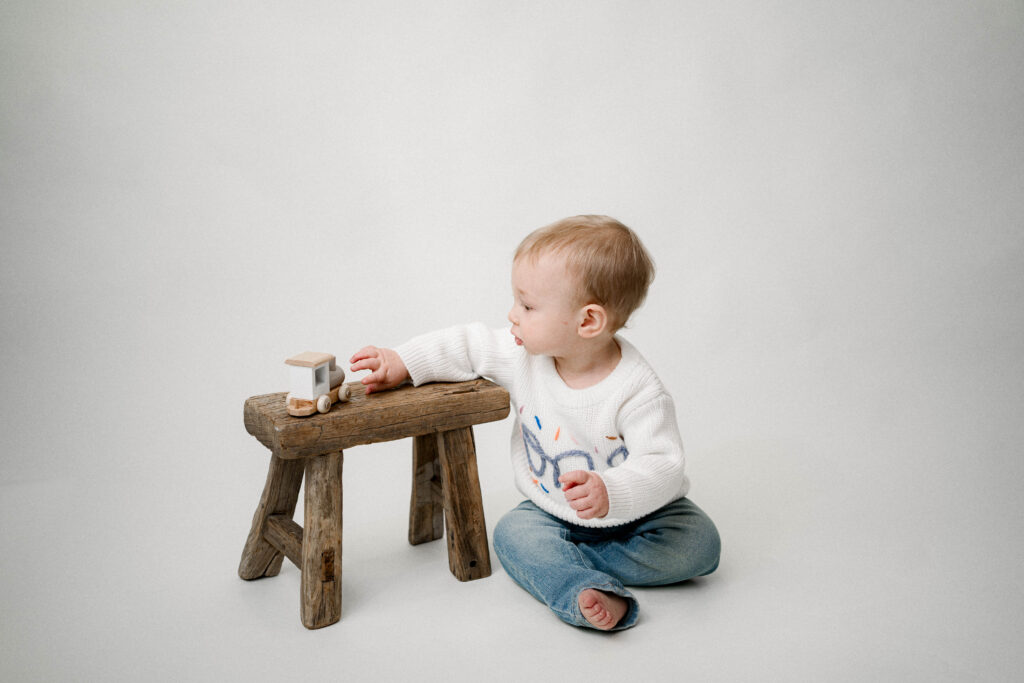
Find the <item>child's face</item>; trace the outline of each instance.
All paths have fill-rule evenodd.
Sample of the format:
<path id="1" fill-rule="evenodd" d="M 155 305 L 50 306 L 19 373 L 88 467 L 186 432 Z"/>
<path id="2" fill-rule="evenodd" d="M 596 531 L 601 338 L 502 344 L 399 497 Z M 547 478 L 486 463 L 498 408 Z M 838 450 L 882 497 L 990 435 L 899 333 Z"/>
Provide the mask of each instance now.
<path id="1" fill-rule="evenodd" d="M 574 304 L 576 293 L 575 280 L 566 269 L 564 257 L 554 253 L 543 253 L 535 260 L 523 258 L 514 263 L 512 269 L 512 284 L 514 303 L 508 315 L 516 341 L 530 353 L 555 357 L 562 357 L 568 355 L 579 338 L 577 331 L 579 309 Z"/>

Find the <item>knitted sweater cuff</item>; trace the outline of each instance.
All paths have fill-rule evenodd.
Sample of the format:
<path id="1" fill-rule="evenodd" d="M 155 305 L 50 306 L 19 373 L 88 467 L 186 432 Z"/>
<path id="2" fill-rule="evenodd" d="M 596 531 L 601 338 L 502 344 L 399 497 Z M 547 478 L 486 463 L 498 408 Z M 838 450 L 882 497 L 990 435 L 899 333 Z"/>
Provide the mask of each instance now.
<path id="1" fill-rule="evenodd" d="M 431 361 L 431 354 L 427 346 L 418 345 L 412 340 L 399 346 L 394 349 L 406 366 L 413 384 L 418 386 L 435 380 L 433 376 L 437 363 Z"/>
<path id="2" fill-rule="evenodd" d="M 476 375 L 468 365 L 465 338 L 454 330 L 439 330 L 415 337 L 394 349 L 402 359 L 415 386 L 438 381 L 462 381 L 473 379 Z"/>
<path id="3" fill-rule="evenodd" d="M 605 472 L 602 478 L 607 491 L 609 503 L 609 510 L 606 517 L 621 520 L 624 524 L 636 519 L 634 495 L 629 485 L 619 477 L 607 476 L 610 472 Z"/>

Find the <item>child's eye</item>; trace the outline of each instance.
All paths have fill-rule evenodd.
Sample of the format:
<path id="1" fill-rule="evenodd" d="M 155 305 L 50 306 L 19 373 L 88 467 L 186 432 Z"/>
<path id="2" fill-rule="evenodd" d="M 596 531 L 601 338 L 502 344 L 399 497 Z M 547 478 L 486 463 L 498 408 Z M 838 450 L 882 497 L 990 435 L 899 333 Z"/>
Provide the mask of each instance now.
<path id="1" fill-rule="evenodd" d="M 533 307 L 524 304 L 523 307 L 525 311 L 532 311 L 533 309 Z"/>

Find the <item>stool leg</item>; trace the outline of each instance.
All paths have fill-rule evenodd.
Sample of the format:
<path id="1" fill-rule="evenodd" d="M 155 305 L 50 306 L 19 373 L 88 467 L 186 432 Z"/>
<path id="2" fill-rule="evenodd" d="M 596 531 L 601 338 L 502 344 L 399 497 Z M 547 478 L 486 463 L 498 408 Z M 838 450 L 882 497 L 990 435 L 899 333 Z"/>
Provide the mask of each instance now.
<path id="1" fill-rule="evenodd" d="M 415 545 L 439 539 L 443 536 L 444 531 L 443 498 L 437 438 L 436 434 L 413 437 L 413 472 L 409 527 L 409 543 Z"/>
<path id="2" fill-rule="evenodd" d="M 486 529 L 475 454 L 475 446 L 472 428 L 468 427 L 444 432 L 436 435 L 437 448 L 440 462 L 450 570 L 461 582 L 490 576 L 491 570 Z"/>
<path id="3" fill-rule="evenodd" d="M 278 575 L 285 556 L 264 539 L 264 534 L 268 517 L 272 515 L 284 515 L 290 518 L 294 515 L 303 474 L 304 464 L 302 460 L 286 460 L 272 453 L 265 486 L 252 523 L 251 529 L 243 550 L 238 572 L 242 579 L 250 580 Z"/>
<path id="4" fill-rule="evenodd" d="M 340 619 L 342 602 L 342 479 L 343 453 L 337 452 L 307 459 L 305 481 L 304 526 L 302 547 L 301 612 L 302 623 L 309 629 L 316 629 L 335 623 Z"/>

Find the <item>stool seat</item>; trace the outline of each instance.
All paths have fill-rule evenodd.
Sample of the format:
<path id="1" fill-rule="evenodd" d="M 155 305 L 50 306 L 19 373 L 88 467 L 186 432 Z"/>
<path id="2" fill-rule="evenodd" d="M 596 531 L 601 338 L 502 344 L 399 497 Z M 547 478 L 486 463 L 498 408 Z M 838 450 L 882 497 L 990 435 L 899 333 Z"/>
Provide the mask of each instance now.
<path id="1" fill-rule="evenodd" d="M 328 413 L 296 418 L 288 414 L 283 392 L 252 397 L 245 402 L 244 419 L 246 430 L 264 445 L 285 459 L 310 457 L 363 445 L 468 427 L 482 423 L 504 419 L 509 413 L 509 396 L 504 389 L 487 380 L 478 379 L 464 382 L 427 384 L 417 387 L 407 385 L 388 391 L 366 395 L 364 386 L 360 383 L 349 383 L 351 397 L 348 402 L 335 405 Z"/>
<path id="2" fill-rule="evenodd" d="M 302 570 L 301 617 L 306 628 L 319 628 L 337 622 L 341 615 L 342 451 L 356 446 L 410 437 L 413 441 L 413 470 L 409 533 L 409 543 L 417 544 L 441 538 L 447 528 L 449 567 L 457 579 L 465 581 L 489 576 L 491 569 L 475 455 L 472 425 L 504 419 L 509 413 L 508 392 L 485 379 L 405 387 L 367 395 L 362 383 L 349 383 L 351 401 L 334 406 L 328 413 L 299 418 L 287 414 L 284 392 L 251 397 L 244 404 L 244 421 L 247 431 L 272 452 L 268 475 L 240 561 L 239 577 L 249 580 L 278 575 L 285 556 Z M 304 529 L 293 521 L 303 475 L 305 479 Z"/>

